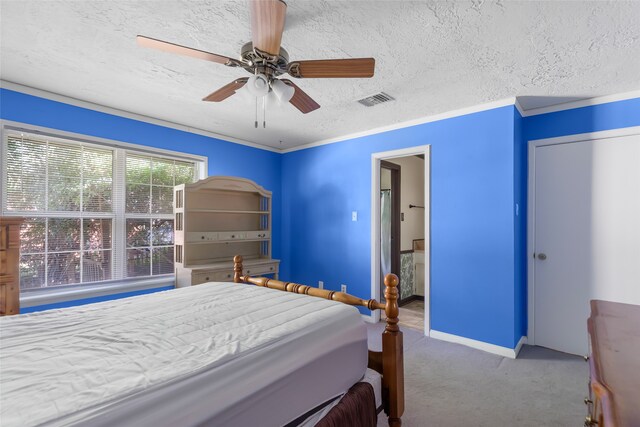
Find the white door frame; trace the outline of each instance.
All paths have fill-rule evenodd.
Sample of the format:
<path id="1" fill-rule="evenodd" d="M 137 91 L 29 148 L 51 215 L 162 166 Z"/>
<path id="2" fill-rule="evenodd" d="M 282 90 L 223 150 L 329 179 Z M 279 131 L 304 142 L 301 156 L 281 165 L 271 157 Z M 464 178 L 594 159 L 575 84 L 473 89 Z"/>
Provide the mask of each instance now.
<path id="1" fill-rule="evenodd" d="M 527 280 L 528 294 L 528 320 L 527 343 L 530 345 L 535 345 L 535 271 L 535 261 L 534 257 L 535 245 L 535 149 L 542 146 L 572 143 L 601 139 L 613 138 L 640 134 L 640 126 L 579 134 L 570 135 L 552 138 L 533 140 L 528 141 L 528 204 L 527 237 L 527 256 L 528 276 Z"/>
<path id="2" fill-rule="evenodd" d="M 425 295 L 424 332 L 428 337 L 431 331 L 430 326 L 430 222 L 430 145 L 423 145 L 408 148 L 375 153 L 371 154 L 372 164 L 371 223 L 371 294 L 373 299 L 380 300 L 380 259 L 381 255 L 380 232 L 380 168 L 382 160 L 390 160 L 396 158 L 417 155 L 424 155 L 425 203 L 424 215 L 425 233 Z M 380 321 L 380 310 L 374 310 L 371 315 L 372 321 L 376 323 Z"/>

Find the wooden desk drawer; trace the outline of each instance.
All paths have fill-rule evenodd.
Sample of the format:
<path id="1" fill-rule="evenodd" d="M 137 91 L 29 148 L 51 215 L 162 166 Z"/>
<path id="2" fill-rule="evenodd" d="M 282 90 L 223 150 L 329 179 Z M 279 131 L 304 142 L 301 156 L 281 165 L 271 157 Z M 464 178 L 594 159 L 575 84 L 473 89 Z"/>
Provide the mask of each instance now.
<path id="1" fill-rule="evenodd" d="M 255 277 L 258 276 L 270 274 L 274 274 L 278 273 L 278 266 L 275 262 L 274 264 L 268 264 L 260 265 L 252 266 L 254 267 L 249 266 L 245 269 L 244 273 Z"/>
<path id="2" fill-rule="evenodd" d="M 6 276 L 0 276 L 0 316 L 19 314 L 19 285 L 13 276 L 4 275 Z"/>
<path id="3" fill-rule="evenodd" d="M 233 271 L 219 271 L 215 271 L 195 272 L 192 275 L 192 285 L 195 285 L 208 282 L 233 282 Z"/>

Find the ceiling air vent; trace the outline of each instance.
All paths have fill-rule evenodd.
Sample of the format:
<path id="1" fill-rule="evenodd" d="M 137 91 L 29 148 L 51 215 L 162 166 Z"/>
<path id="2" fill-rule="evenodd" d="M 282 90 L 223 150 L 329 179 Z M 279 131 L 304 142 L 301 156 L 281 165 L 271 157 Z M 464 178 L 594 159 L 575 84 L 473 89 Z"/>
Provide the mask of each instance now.
<path id="1" fill-rule="evenodd" d="M 367 107 L 371 107 L 382 103 L 390 101 L 396 99 L 383 92 L 375 94 L 356 101 Z"/>

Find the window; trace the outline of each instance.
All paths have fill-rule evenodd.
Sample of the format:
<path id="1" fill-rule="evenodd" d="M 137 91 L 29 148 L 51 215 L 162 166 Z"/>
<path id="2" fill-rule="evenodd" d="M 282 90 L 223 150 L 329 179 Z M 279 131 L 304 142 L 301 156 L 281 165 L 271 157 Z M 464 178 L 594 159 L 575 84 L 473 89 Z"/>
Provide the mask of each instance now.
<path id="1" fill-rule="evenodd" d="M 126 277 L 145 276 L 172 273 L 174 260 L 173 239 L 173 186 L 192 182 L 195 172 L 194 163 L 129 154 L 126 155 Z"/>
<path id="2" fill-rule="evenodd" d="M 2 167 L 3 171 L 2 211 L 4 215 L 22 216 L 26 219 L 21 230 L 21 258 L 20 262 L 21 290 L 28 290 L 167 274 L 173 273 L 173 185 L 196 181 L 202 168 L 202 160 L 157 153 L 13 131 L 7 131 L 4 140 Z"/>

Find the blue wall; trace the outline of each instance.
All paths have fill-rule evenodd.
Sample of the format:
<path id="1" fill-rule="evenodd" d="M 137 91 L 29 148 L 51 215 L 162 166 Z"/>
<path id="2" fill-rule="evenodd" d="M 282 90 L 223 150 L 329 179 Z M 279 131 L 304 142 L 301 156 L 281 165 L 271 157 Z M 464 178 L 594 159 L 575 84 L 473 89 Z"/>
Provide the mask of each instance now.
<path id="1" fill-rule="evenodd" d="M 85 109 L 8 90 L 0 89 L 0 118 L 8 120 L 120 141 L 208 156 L 210 175 L 230 175 L 246 177 L 273 191 L 273 256 L 282 259 L 281 278 L 311 284 L 323 279 L 327 288 L 337 290 L 341 284 L 347 284 L 349 293 L 370 299 L 370 259 L 371 153 L 431 144 L 431 320 L 433 329 L 506 347 L 513 348 L 527 329 L 527 275 L 526 240 L 527 186 L 527 142 L 531 140 L 634 126 L 640 126 L 640 98 L 523 118 L 514 107 L 509 106 L 289 153 L 283 155 L 160 126 Z M 358 222 L 351 221 L 351 211 L 358 211 Z M 71 304 L 96 302 L 88 298 Z"/>
<path id="2" fill-rule="evenodd" d="M 515 318 L 514 341 L 519 341 L 520 337 L 527 335 L 527 193 L 528 172 L 527 157 L 527 148 L 524 142 L 524 120 L 518 110 L 514 107 L 514 183 L 515 207 L 514 214 L 515 238 L 514 242 L 515 252 L 515 270 L 514 283 L 515 289 L 514 302 Z"/>
<path id="3" fill-rule="evenodd" d="M 432 329 L 512 348 L 516 342 L 514 299 L 515 254 L 514 225 L 514 106 L 510 106 L 285 154 L 282 163 L 283 216 L 282 221 L 283 277 L 303 283 L 313 284 L 322 279 L 328 289 L 338 289 L 341 283 L 347 284 L 349 292 L 364 298 L 370 298 L 371 277 L 370 268 L 371 157 L 372 153 L 431 143 L 431 319 Z M 351 213 L 358 210 L 358 222 L 351 222 Z"/>
<path id="4" fill-rule="evenodd" d="M 342 283 L 347 284 L 349 292 L 364 298 L 370 298 L 370 223 L 371 153 L 431 143 L 431 222 L 431 329 L 511 348 L 527 333 L 527 173 L 528 163 L 527 140 L 622 128 L 640 125 L 640 99 L 628 100 L 523 118 L 514 107 L 506 107 L 284 154 L 282 178 L 283 209 L 282 226 L 283 277 L 299 282 L 313 284 L 322 279 L 327 288 L 337 290 Z M 352 210 L 358 211 L 358 222 L 351 222 Z"/>
<path id="5" fill-rule="evenodd" d="M 267 151 L 157 125 L 147 123 L 70 105 L 0 88 L 0 118 L 17 122 L 34 125 L 108 139 L 204 156 L 208 157 L 208 175 L 226 175 L 243 177 L 253 180 L 267 189 L 273 191 L 273 213 L 272 226 L 274 231 L 272 240 L 274 257 L 279 258 L 281 251 L 280 231 L 281 213 L 281 178 L 280 169 L 282 156 L 278 153 Z"/>

